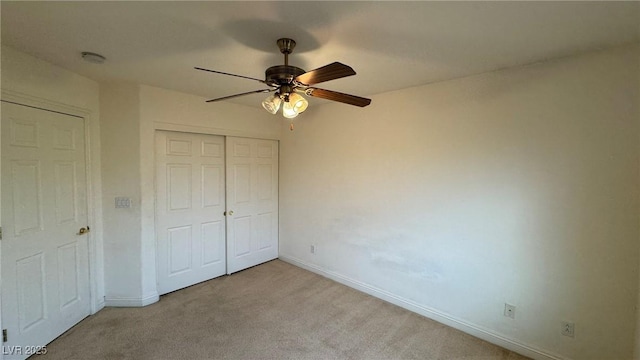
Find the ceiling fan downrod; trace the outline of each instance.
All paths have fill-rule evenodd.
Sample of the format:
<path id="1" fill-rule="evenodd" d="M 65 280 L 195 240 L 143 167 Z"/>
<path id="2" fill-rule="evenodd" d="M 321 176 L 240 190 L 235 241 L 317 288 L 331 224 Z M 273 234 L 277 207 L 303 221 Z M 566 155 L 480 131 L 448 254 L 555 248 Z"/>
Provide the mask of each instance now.
<path id="1" fill-rule="evenodd" d="M 288 55 L 292 53 L 296 45 L 296 43 L 293 39 L 287 38 L 281 38 L 277 40 L 277 44 L 279 48 L 281 53 L 284 54 L 284 60 L 285 66 L 288 66 Z"/>

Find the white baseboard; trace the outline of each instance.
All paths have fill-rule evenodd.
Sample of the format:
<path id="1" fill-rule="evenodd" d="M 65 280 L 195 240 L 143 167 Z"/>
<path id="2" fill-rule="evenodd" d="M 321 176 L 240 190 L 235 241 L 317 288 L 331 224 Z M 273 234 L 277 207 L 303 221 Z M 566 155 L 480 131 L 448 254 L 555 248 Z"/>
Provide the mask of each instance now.
<path id="1" fill-rule="evenodd" d="M 105 300 L 98 302 L 92 309 L 91 315 L 95 314 L 101 310 L 105 307 Z"/>
<path id="2" fill-rule="evenodd" d="M 155 293 L 142 298 L 121 298 L 109 297 L 105 298 L 105 307 L 143 307 L 154 303 L 159 301 L 159 294 Z"/>
<path id="3" fill-rule="evenodd" d="M 504 348 L 536 360 L 571 360 L 563 356 L 539 349 L 532 346 L 496 333 L 490 330 L 420 304 L 389 292 L 350 278 L 340 274 L 306 262 L 296 258 L 280 254 L 279 259 L 298 267 L 305 269 L 380 299 L 396 305 L 466 333 Z"/>

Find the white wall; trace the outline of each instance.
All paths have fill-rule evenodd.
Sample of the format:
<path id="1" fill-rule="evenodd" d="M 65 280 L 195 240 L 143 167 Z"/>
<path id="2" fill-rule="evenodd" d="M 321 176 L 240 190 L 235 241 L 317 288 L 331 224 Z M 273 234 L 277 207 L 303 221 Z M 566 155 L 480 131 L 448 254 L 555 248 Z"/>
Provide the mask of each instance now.
<path id="1" fill-rule="evenodd" d="M 99 100 L 98 83 L 94 81 L 11 48 L 3 45 L 1 49 L 2 65 L 2 88 L 61 103 L 94 111 L 98 120 Z"/>
<path id="2" fill-rule="evenodd" d="M 104 195 L 105 250 L 105 277 L 106 305 L 111 306 L 143 306 L 143 302 L 141 276 L 142 272 L 140 236 L 141 228 L 140 218 L 141 210 L 141 201 L 139 143 L 140 134 L 139 127 L 139 86 L 135 84 L 113 83 L 115 84 L 100 84 L 100 96 L 102 123 L 102 159 Z M 131 199 L 131 208 L 115 208 L 115 197 L 127 197 Z M 149 302 L 157 301 L 157 297 Z"/>
<path id="3" fill-rule="evenodd" d="M 103 257 L 103 237 L 101 179 L 99 89 L 98 83 L 94 81 L 28 55 L 6 46 L 1 47 L 1 87 L 3 91 L 3 99 L 11 98 L 45 107 L 59 109 L 75 114 L 81 114 L 86 117 L 90 166 L 90 174 L 91 184 L 89 200 L 89 212 L 91 231 L 90 235 L 91 263 L 91 272 L 94 276 L 92 311 L 96 311 L 103 307 L 104 290 Z"/>
<path id="4" fill-rule="evenodd" d="M 373 96 L 372 106 L 362 109 L 340 104 L 313 106 L 298 119 L 295 132 L 283 125 L 281 143 L 280 254 L 283 258 L 535 358 L 606 359 L 631 359 L 634 346 L 635 307 L 638 303 L 639 176 L 638 137 L 639 132 L 638 47 L 632 46 Z M 576 338 L 560 336 L 561 320 L 576 322 Z M 505 301 L 517 307 L 515 320 L 502 316 Z M 310 244 L 317 245 L 317 254 L 310 254 Z"/>

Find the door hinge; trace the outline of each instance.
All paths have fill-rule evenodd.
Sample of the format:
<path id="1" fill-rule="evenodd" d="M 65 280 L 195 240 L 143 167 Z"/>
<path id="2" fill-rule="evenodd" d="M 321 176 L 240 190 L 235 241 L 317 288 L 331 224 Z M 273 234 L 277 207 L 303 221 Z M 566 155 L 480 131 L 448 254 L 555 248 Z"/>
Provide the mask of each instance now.
<path id="1" fill-rule="evenodd" d="M 0 225 L 0 240 L 2 240 L 2 228 Z"/>
<path id="2" fill-rule="evenodd" d="M 8 333 L 7 329 L 3 329 L 2 332 L 2 339 L 3 343 L 7 342 L 8 340 Z"/>

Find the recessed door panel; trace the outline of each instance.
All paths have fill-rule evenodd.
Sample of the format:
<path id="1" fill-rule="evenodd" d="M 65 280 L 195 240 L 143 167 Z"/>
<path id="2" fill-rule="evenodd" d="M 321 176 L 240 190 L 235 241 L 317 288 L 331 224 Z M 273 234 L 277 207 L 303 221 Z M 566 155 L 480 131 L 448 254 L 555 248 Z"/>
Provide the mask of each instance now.
<path id="1" fill-rule="evenodd" d="M 263 250 L 273 246 L 272 236 L 273 228 L 272 229 L 273 221 L 273 213 L 264 213 L 257 216 L 257 236 L 258 250 Z"/>
<path id="2" fill-rule="evenodd" d="M 259 144 L 258 145 L 258 158 L 262 158 L 271 159 L 273 158 L 273 152 L 274 144 L 268 143 L 261 143 Z"/>
<path id="3" fill-rule="evenodd" d="M 222 206 L 224 200 L 223 195 L 224 186 L 222 181 L 224 178 L 223 174 L 224 170 L 222 165 L 203 165 L 201 170 L 202 178 L 202 207 Z"/>
<path id="4" fill-rule="evenodd" d="M 74 241 L 74 242 L 58 247 L 58 262 L 59 266 L 58 271 L 59 285 L 60 305 L 61 309 L 67 308 L 75 302 L 80 300 L 79 281 L 80 274 L 79 274 L 78 251 L 78 243 Z"/>
<path id="5" fill-rule="evenodd" d="M 224 223 L 219 220 L 202 224 L 202 265 L 205 266 L 222 262 L 225 256 L 224 250 L 225 238 Z"/>
<path id="6" fill-rule="evenodd" d="M 251 156 L 251 150 L 250 139 L 236 138 L 235 138 L 233 146 L 233 152 L 232 152 L 234 157 L 242 157 L 247 158 Z"/>
<path id="7" fill-rule="evenodd" d="M 53 148 L 60 150 L 75 150 L 75 130 L 72 128 L 63 128 L 55 125 L 53 135 L 53 142 L 54 140 Z"/>
<path id="8" fill-rule="evenodd" d="M 173 228 L 168 230 L 169 256 L 169 276 L 171 276 L 191 269 L 192 247 L 191 226 L 182 226 L 184 227 Z"/>
<path id="9" fill-rule="evenodd" d="M 165 150 L 165 154 L 169 155 L 180 156 L 192 156 L 192 139 L 183 139 L 179 138 L 169 137 L 167 140 L 167 146 Z"/>
<path id="10" fill-rule="evenodd" d="M 201 155 L 204 157 L 215 157 L 220 158 L 222 157 L 224 152 L 223 149 L 223 144 L 216 142 L 214 142 L 205 140 L 201 142 Z"/>
<path id="11" fill-rule="evenodd" d="M 35 160 L 31 161 L 12 161 L 12 175 L 11 179 L 13 202 L 17 206 L 13 206 L 13 214 L 15 235 L 18 236 L 25 232 L 42 230 L 42 209 L 41 178 L 40 161 Z"/>
<path id="12" fill-rule="evenodd" d="M 34 119 L 28 120 L 23 118 L 19 119 L 11 117 L 10 122 L 11 126 L 10 131 L 11 136 L 10 141 L 11 146 L 39 148 L 39 127 L 38 122 Z"/>
<path id="13" fill-rule="evenodd" d="M 72 162 L 58 162 L 54 164 L 54 170 L 56 198 L 55 207 L 57 222 L 60 223 L 77 221 L 76 220 L 77 213 L 76 194 L 75 190 L 77 185 L 76 176 L 76 164 Z"/>
<path id="14" fill-rule="evenodd" d="M 171 211 L 186 210 L 191 208 L 192 192 L 192 166 L 189 164 L 167 164 L 167 177 L 168 181 L 167 194 L 167 198 L 169 199 L 168 208 Z"/>
<path id="15" fill-rule="evenodd" d="M 245 216 L 243 217 L 235 217 L 233 220 L 233 224 L 235 232 L 234 241 L 234 257 L 240 257 L 249 254 L 251 251 L 252 235 L 252 231 L 251 227 L 252 220 L 250 216 Z"/>
<path id="16" fill-rule="evenodd" d="M 16 269 L 18 290 L 17 295 L 19 300 L 18 309 L 20 324 L 20 330 L 24 332 L 28 331 L 39 323 L 45 320 L 46 314 L 46 301 L 45 278 L 44 255 L 41 253 L 16 261 Z"/>
<path id="17" fill-rule="evenodd" d="M 236 203 L 249 203 L 251 200 L 251 164 L 240 164 L 234 166 L 233 176 L 234 184 L 234 192 Z"/>
<path id="18" fill-rule="evenodd" d="M 272 199 L 273 181 L 273 175 L 272 171 L 273 167 L 272 164 L 258 164 L 258 199 L 262 201 L 267 200 L 267 201 Z"/>

